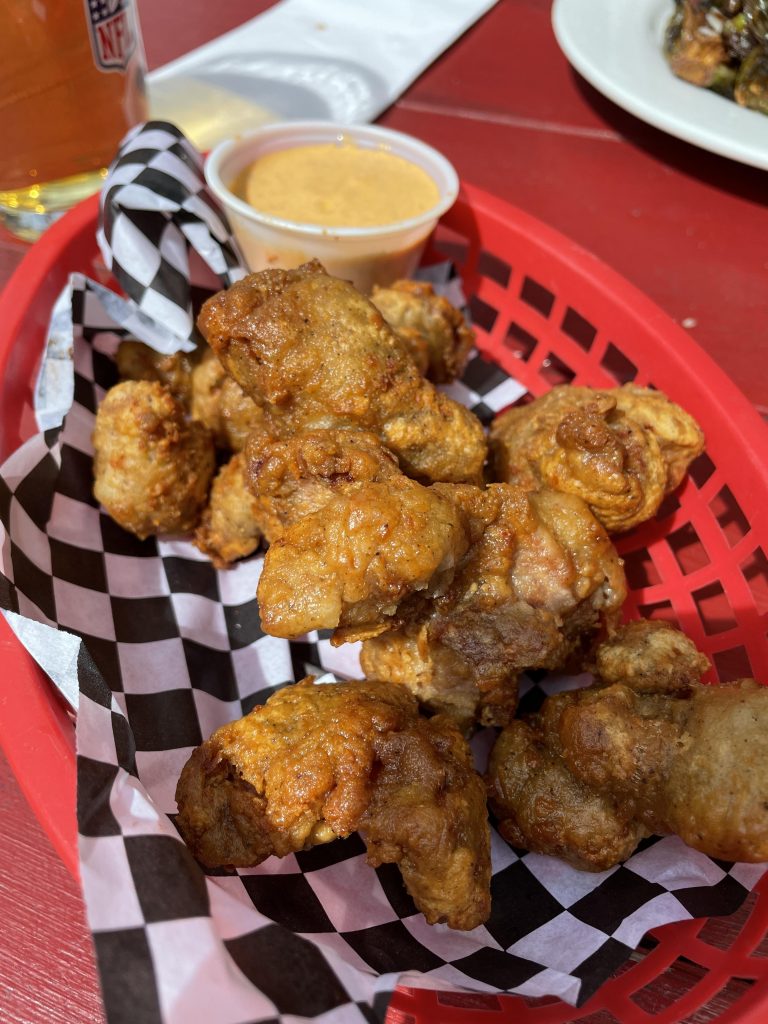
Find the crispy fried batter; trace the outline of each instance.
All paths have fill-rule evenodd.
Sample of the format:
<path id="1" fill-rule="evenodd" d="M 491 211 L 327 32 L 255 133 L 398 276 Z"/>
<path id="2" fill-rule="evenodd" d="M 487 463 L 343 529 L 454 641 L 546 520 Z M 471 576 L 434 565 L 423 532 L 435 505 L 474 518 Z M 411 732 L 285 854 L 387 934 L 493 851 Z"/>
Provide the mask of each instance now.
<path id="1" fill-rule="evenodd" d="M 219 471 L 212 483 L 209 499 L 195 533 L 194 544 L 208 556 L 217 568 L 226 568 L 237 560 L 253 553 L 259 545 L 261 537 L 258 514 L 258 501 L 247 487 L 245 460 L 245 455 L 241 452 L 235 454 Z"/>
<path id="2" fill-rule="evenodd" d="M 409 280 L 399 280 L 386 288 L 374 286 L 371 299 L 389 325 L 407 346 L 421 372 L 434 383 L 450 383 L 461 376 L 474 343 L 474 332 L 467 324 L 462 313 L 445 298 L 436 294 L 431 283 Z"/>
<path id="3" fill-rule="evenodd" d="M 247 716 L 221 728 L 195 750 L 183 770 L 177 787 L 178 827 L 196 857 L 208 866 L 255 866 L 271 855 L 283 856 L 360 830 L 371 864 L 396 863 L 417 906 L 431 924 L 444 920 L 451 928 L 470 929 L 486 920 L 490 911 L 490 840 L 482 782 L 473 770 L 469 748 L 450 722 L 419 718 L 415 700 L 403 689 L 373 682 L 314 684 L 311 677 L 283 689 Z"/>
<path id="4" fill-rule="evenodd" d="M 352 491 L 362 483 L 379 482 L 401 475 L 395 457 L 383 447 L 375 435 L 363 431 L 334 429 L 304 432 L 282 441 L 274 441 L 257 432 L 250 436 L 245 452 L 251 491 L 258 499 L 258 518 L 266 539 L 271 543 L 281 538 L 286 528 L 304 516 L 320 510 L 335 496 Z"/>
<path id="5" fill-rule="evenodd" d="M 626 591 L 622 564 L 603 529 L 579 498 L 543 489 L 533 494 L 508 484 L 496 484 L 484 490 L 467 485 L 436 485 L 433 489 L 453 501 L 468 523 L 472 542 L 447 589 L 434 602 L 414 608 L 411 622 L 364 643 L 360 661 L 367 676 L 405 684 L 427 707 L 446 712 L 465 725 L 477 720 L 486 725 L 505 724 L 513 716 L 517 701 L 517 676 L 524 668 L 561 668 L 600 632 L 615 625 Z"/>
<path id="6" fill-rule="evenodd" d="M 666 622 L 653 620 L 639 620 L 623 625 L 611 639 L 610 643 L 603 643 L 596 650 L 592 668 L 598 681 L 603 684 L 622 683 L 639 693 L 650 692 L 670 693 L 687 689 L 698 683 L 710 666 L 708 660 L 681 631 Z"/>
<path id="7" fill-rule="evenodd" d="M 665 494 L 679 485 L 690 462 L 704 449 L 704 438 L 693 418 L 659 392 L 631 385 L 606 390 L 560 385 L 529 404 L 508 410 L 497 417 L 491 428 L 491 447 L 496 477 L 531 489 L 543 485 L 582 497 L 609 532 L 623 532 L 653 517 Z"/>
<path id="8" fill-rule="evenodd" d="M 516 844 L 543 852 L 555 852 L 577 866 L 605 869 L 629 854 L 614 842 L 624 822 L 628 844 L 631 833 L 677 834 L 690 846 L 718 859 L 757 862 L 768 859 L 768 804 L 766 800 L 768 752 L 768 689 L 749 679 L 710 687 L 700 683 L 696 675 L 708 667 L 704 657 L 696 658 L 683 637 L 672 643 L 663 624 L 649 623 L 647 632 L 626 628 L 598 649 L 596 661 L 620 680 L 620 657 L 628 655 L 627 680 L 548 697 L 539 715 L 525 725 L 542 756 L 540 765 L 529 761 L 530 774 L 521 786 L 515 736 L 506 738 L 492 755 L 489 782 L 494 809 L 502 820 L 510 819 L 509 834 Z M 557 780 L 560 807 L 556 815 L 548 809 L 546 822 L 537 821 L 528 813 L 533 792 L 545 788 L 547 771 Z M 675 646 L 686 665 L 687 682 L 669 667 Z M 609 809 L 602 834 L 593 813 L 596 806 Z M 650 654 L 649 666 L 638 672 L 637 661 L 643 649 Z"/>
<path id="9" fill-rule="evenodd" d="M 125 381 L 109 390 L 96 414 L 94 433 L 94 495 L 118 524 L 143 539 L 152 534 L 189 531 L 195 527 L 205 503 L 211 478 L 215 469 L 214 448 L 209 432 L 202 424 L 186 421 L 183 407 L 166 386 L 150 381 Z"/>
<path id="10" fill-rule="evenodd" d="M 236 452 L 242 450 L 250 433 L 254 431 L 265 435 L 269 430 L 263 410 L 245 394 L 239 386 L 228 374 L 214 353 L 207 346 L 199 363 L 194 367 L 191 377 L 191 417 L 204 423 L 212 433 L 217 447 Z"/>
<path id="11" fill-rule="evenodd" d="M 191 383 L 192 374 L 199 354 L 179 352 L 171 354 L 161 354 L 144 343 L 131 339 L 120 341 L 115 357 L 119 375 L 122 380 L 132 380 L 157 381 L 167 386 L 171 392 L 187 409 L 190 403 Z"/>
<path id="12" fill-rule="evenodd" d="M 493 748 L 488 767 L 488 789 L 491 808 L 498 817 L 498 831 L 511 846 L 562 858 L 581 870 L 602 871 L 629 857 L 646 832 L 616 800 L 579 782 L 568 769 L 562 759 L 546 743 L 541 729 L 535 719 L 529 721 L 515 720 L 503 730 Z"/>
<path id="13" fill-rule="evenodd" d="M 453 503 L 435 490 L 399 474 L 384 482 L 365 482 L 349 492 L 334 495 L 321 509 L 294 521 L 268 549 L 257 592 L 263 629 L 271 635 L 294 638 L 316 628 L 335 629 L 334 643 L 374 636 L 398 623 L 407 601 L 415 595 L 429 597 L 444 590 L 452 578 L 457 560 L 465 553 L 469 542 L 462 517 Z"/>
<path id="14" fill-rule="evenodd" d="M 666 493 L 672 491 L 681 483 L 690 464 L 704 449 L 704 439 L 702 431 L 694 419 L 684 410 L 661 392 L 632 384 L 626 384 L 614 391 L 617 411 L 633 421 L 654 435 L 659 445 L 667 470 Z"/>
<path id="15" fill-rule="evenodd" d="M 272 430 L 281 437 L 311 429 L 341 426 L 372 431 L 396 455 L 405 472 L 423 481 L 479 481 L 487 449 L 482 426 L 470 411 L 442 394 L 422 378 L 403 345 L 374 306 L 347 282 L 328 276 L 316 260 L 295 270 L 268 270 L 251 275 L 205 302 L 197 323 L 230 374 L 255 401 L 266 409 Z"/>

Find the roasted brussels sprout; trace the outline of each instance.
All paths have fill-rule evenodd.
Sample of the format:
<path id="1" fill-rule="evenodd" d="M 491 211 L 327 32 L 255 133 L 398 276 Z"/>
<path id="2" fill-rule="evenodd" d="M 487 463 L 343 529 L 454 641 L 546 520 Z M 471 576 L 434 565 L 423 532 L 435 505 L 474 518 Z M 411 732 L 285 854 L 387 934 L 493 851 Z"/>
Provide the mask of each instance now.
<path id="1" fill-rule="evenodd" d="M 675 0 L 675 9 L 667 25 L 663 47 L 665 55 L 674 74 L 695 85 L 707 88 L 737 102 L 742 106 L 768 114 L 768 0 Z"/>

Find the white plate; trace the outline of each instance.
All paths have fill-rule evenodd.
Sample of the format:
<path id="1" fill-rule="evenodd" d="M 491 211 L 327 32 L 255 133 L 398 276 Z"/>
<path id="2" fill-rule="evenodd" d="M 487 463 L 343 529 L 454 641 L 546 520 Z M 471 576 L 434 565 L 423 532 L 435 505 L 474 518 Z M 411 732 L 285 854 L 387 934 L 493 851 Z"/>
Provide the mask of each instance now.
<path id="1" fill-rule="evenodd" d="M 661 50 L 665 26 L 674 9 L 673 0 L 555 0 L 552 17 L 555 34 L 561 49 L 575 69 L 600 92 L 631 113 L 660 129 L 703 148 L 759 168 L 768 169 L 768 116 L 739 107 L 735 102 L 676 78 L 669 69 Z"/>

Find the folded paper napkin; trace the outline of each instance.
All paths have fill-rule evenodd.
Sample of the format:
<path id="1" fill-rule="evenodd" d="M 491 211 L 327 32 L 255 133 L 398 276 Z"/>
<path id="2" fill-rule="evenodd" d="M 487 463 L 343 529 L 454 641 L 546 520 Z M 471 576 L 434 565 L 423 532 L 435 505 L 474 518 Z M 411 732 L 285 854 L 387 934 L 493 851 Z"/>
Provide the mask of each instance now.
<path id="1" fill-rule="evenodd" d="M 391 0 L 385 5 L 367 0 L 283 0 L 263 14 L 147 76 L 153 116 L 175 121 L 198 147 L 206 149 L 223 139 L 273 120 L 326 119 L 355 124 L 374 120 L 453 42 L 497 0 Z"/>
<path id="2" fill-rule="evenodd" d="M 333 649 L 325 633 L 289 643 L 262 633 L 255 596 L 262 555 L 244 560 L 231 570 L 218 572 L 185 537 L 137 539 L 111 521 L 92 496 L 92 434 L 96 405 L 118 377 L 113 356 L 123 336 L 168 343 L 167 327 L 83 276 L 73 275 L 68 293 L 74 362 L 73 401 L 62 427 L 33 436 L 0 469 L 0 600 L 15 622 L 33 620 L 24 639 L 34 647 L 46 625 L 70 633 L 54 675 L 77 683 L 78 821 L 82 879 L 109 1024 L 299 1024 L 304 1021 L 349 1024 L 382 1021 L 395 984 L 558 997 L 579 1005 L 625 960 L 647 930 L 669 921 L 735 911 L 762 873 L 763 866 L 715 862 L 671 837 L 647 840 L 626 863 L 599 874 L 581 873 L 556 859 L 513 850 L 493 831 L 492 915 L 487 923 L 465 934 L 427 925 L 411 901 L 393 864 L 371 870 L 357 836 L 239 871 L 202 871 L 174 827 L 176 779 L 192 750 L 216 728 L 264 702 L 274 689 L 309 673 L 353 677 L 359 672 L 356 645 Z M 192 232 L 167 171 L 154 177 L 156 192 L 140 210 L 131 184 L 181 141 L 176 129 L 155 123 L 131 138 L 132 160 L 115 167 L 106 188 L 114 203 L 124 189 L 134 197 L 119 207 L 136 232 L 103 232 L 113 263 L 152 289 L 177 298 L 181 318 L 196 288 L 212 290 L 237 269 L 226 261 L 203 283 L 177 288 L 182 242 L 211 241 L 208 226 Z M 451 394 L 488 416 L 524 391 L 522 387 L 478 353 Z M 494 732 L 484 729 L 475 740 L 478 764 L 483 765 Z M 180 235 L 150 228 L 159 209 Z M 164 239 L 175 238 L 173 262 L 160 258 Z M 433 279 L 448 278 L 445 264 L 428 269 Z M 188 173 L 184 163 L 185 189 L 198 192 Z M 569 680 L 542 682 L 544 692 Z"/>

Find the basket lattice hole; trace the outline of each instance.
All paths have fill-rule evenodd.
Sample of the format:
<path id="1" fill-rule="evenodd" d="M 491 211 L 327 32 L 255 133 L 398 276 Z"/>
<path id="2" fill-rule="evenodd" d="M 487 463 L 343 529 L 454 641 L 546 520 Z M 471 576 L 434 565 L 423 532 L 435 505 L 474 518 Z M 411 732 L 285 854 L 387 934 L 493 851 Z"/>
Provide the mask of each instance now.
<path id="1" fill-rule="evenodd" d="M 609 343 L 601 361 L 601 366 L 620 384 L 631 382 L 637 377 L 637 367 L 615 344 Z"/>
<path id="2" fill-rule="evenodd" d="M 643 987 L 632 993 L 630 997 L 637 1006 L 649 1014 L 656 1016 L 677 1002 L 705 978 L 708 972 L 706 968 L 694 962 L 679 958 Z"/>
<path id="3" fill-rule="evenodd" d="M 702 488 L 715 471 L 715 466 L 711 459 L 706 452 L 702 452 L 693 462 L 689 468 L 688 473 L 693 479 L 698 488 Z"/>
<path id="4" fill-rule="evenodd" d="M 754 598 L 757 611 L 762 614 L 768 612 L 768 560 L 762 548 L 757 548 L 741 565 L 741 570 Z"/>
<path id="5" fill-rule="evenodd" d="M 548 317 L 554 305 L 555 297 L 553 293 L 541 284 L 532 278 L 525 276 L 520 294 L 521 300 L 536 310 L 544 316 Z"/>
<path id="6" fill-rule="evenodd" d="M 713 635 L 731 629 L 737 624 L 730 603 L 720 582 L 715 581 L 691 593 L 696 605 L 706 634 Z"/>
<path id="7" fill-rule="evenodd" d="M 752 957 L 763 960 L 768 959 L 768 930 L 764 931 L 760 940 L 750 955 Z M 759 894 L 753 891 L 749 895 L 744 903 L 749 904 L 750 910 L 759 902 L 761 905 L 757 910 L 758 914 L 765 910 L 765 891 L 760 892 Z"/>
<path id="8" fill-rule="evenodd" d="M 437 1004 L 471 1010 L 477 1010 L 485 1012 L 500 1012 L 503 1007 L 498 996 L 488 993 L 480 993 L 437 991 L 436 996 Z"/>
<path id="9" fill-rule="evenodd" d="M 738 646 L 714 653 L 712 657 L 719 680 L 725 682 L 743 678 L 753 678 L 753 671 L 747 651 L 743 646 Z"/>
<path id="10" fill-rule="evenodd" d="M 749 523 L 728 485 L 722 487 L 710 504 L 710 509 L 715 516 L 731 548 L 750 532 Z"/>
<path id="11" fill-rule="evenodd" d="M 478 272 L 483 276 L 489 278 L 505 288 L 509 285 L 512 269 L 510 265 L 495 255 L 487 251 L 481 251 L 478 262 Z"/>
<path id="12" fill-rule="evenodd" d="M 540 376 L 552 386 L 571 383 L 575 376 L 575 372 L 557 356 L 550 351 L 542 361 L 540 371 Z"/>
<path id="13" fill-rule="evenodd" d="M 679 627 L 680 624 L 675 613 L 671 602 L 666 600 L 653 603 L 639 605 L 638 610 L 642 618 L 666 621 L 674 625 Z"/>
<path id="14" fill-rule="evenodd" d="M 387 1011 L 386 1019 L 388 1024 L 418 1024 L 417 1018 L 413 1015 L 405 1012 L 396 1008 L 390 1007 Z"/>
<path id="15" fill-rule="evenodd" d="M 573 1020 L 570 1024 L 621 1024 L 619 1018 L 615 1017 L 613 1013 L 606 1009 L 601 1009 L 587 1015 Z"/>
<path id="16" fill-rule="evenodd" d="M 471 297 L 469 303 L 470 315 L 472 323 L 489 333 L 492 331 L 498 316 L 498 311 L 489 304 L 475 295 Z"/>
<path id="17" fill-rule="evenodd" d="M 656 515 L 657 520 L 661 520 L 672 515 L 680 509 L 680 502 L 676 492 L 672 492 L 664 496 Z"/>
<path id="18" fill-rule="evenodd" d="M 682 572 L 687 575 L 709 564 L 711 560 L 694 527 L 691 523 L 687 523 L 667 536 L 667 541 Z"/>
<path id="19" fill-rule="evenodd" d="M 519 997 L 527 1008 L 539 1008 L 555 1004 L 561 1004 L 561 1000 L 557 997 L 553 996 L 545 996 L 537 997 L 523 995 Z"/>
<path id="20" fill-rule="evenodd" d="M 597 334 L 597 328 L 571 307 L 567 307 L 561 326 L 561 331 L 577 343 L 584 351 L 589 351 Z"/>
<path id="21" fill-rule="evenodd" d="M 726 916 L 709 918 L 703 924 L 698 934 L 698 939 L 708 945 L 721 950 L 728 950 L 739 937 L 743 927 L 749 918 L 757 900 L 756 893 L 749 893 L 741 907 L 734 913 Z"/>
<path id="22" fill-rule="evenodd" d="M 458 268 L 466 264 L 469 247 L 467 239 L 459 233 L 440 224 L 433 241 L 433 248 L 436 253 L 444 258 L 451 260 Z"/>
<path id="23" fill-rule="evenodd" d="M 702 1024 L 706 1022 L 718 1020 L 748 992 L 753 988 L 752 982 L 734 977 L 703 1005 L 692 1014 L 683 1019 L 679 1024 Z M 732 1017 L 728 1019 L 736 1019 Z"/>
<path id="24" fill-rule="evenodd" d="M 509 327 L 503 342 L 506 348 L 510 350 L 515 357 L 524 361 L 528 360 L 536 347 L 538 343 L 538 339 L 529 333 L 517 323 L 513 321 Z"/>
<path id="25" fill-rule="evenodd" d="M 623 554 L 625 572 L 629 586 L 634 590 L 657 585 L 662 582 L 661 578 L 647 549 L 643 548 Z"/>

